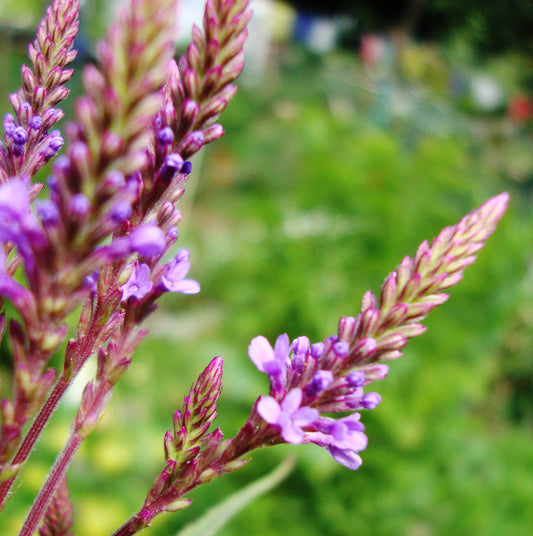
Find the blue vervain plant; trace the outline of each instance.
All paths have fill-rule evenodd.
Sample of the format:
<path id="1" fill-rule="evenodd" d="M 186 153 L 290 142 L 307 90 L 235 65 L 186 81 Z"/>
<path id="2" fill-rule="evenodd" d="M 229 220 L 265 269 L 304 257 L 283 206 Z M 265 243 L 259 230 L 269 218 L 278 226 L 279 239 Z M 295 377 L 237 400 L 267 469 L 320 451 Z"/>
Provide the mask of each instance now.
<path id="1" fill-rule="evenodd" d="M 173 58 L 178 0 L 131 0 L 98 48 L 98 63 L 83 68 L 83 95 L 75 101 L 75 119 L 62 133 L 54 128 L 64 115 L 58 106 L 70 93 L 64 84 L 72 77 L 73 44 L 78 28 L 79 0 L 54 0 L 29 47 L 29 66 L 22 66 L 22 87 L 9 97 L 14 112 L 4 118 L 4 136 L 0 152 L 0 298 L 11 303 L 15 317 L 4 308 L 0 320 L 1 333 L 7 332 L 13 357 L 12 397 L 1 401 L 0 456 L 0 509 L 5 505 L 16 478 L 58 403 L 87 360 L 96 354 L 97 374 L 85 387 L 67 442 L 58 456 L 21 529 L 20 535 L 63 536 L 72 534 L 72 512 L 65 472 L 80 446 L 95 427 L 116 384 L 130 367 L 133 352 L 147 333 L 141 324 L 156 310 L 159 298 L 167 292 L 194 294 L 201 290 L 198 282 L 185 278 L 190 268 L 189 251 L 180 249 L 168 263 L 164 260 L 178 239 L 177 226 L 182 217 L 175 205 L 184 193 L 191 168 L 190 157 L 225 133 L 217 120 L 237 90 L 233 83 L 243 69 L 243 48 L 251 15 L 249 0 L 207 0 L 202 29 L 194 25 L 191 45 L 177 63 Z M 173 417 L 173 428 L 164 435 L 164 462 L 139 511 L 114 532 L 115 536 L 132 535 L 148 526 L 157 514 L 184 509 L 191 501 L 185 496 L 194 488 L 242 467 L 252 449 L 284 443 L 313 443 L 326 449 L 335 460 L 353 471 L 359 467 L 367 441 L 359 410 L 376 408 L 381 397 L 365 387 L 387 376 L 389 361 L 399 357 L 408 340 L 426 331 L 421 321 L 448 297 L 444 292 L 460 280 L 505 211 L 508 195 L 501 193 L 451 227 L 445 228 L 431 244 L 423 242 L 412 259 L 407 256 L 384 281 L 379 298 L 367 291 L 358 316 L 340 318 L 337 333 L 313 345 L 305 335 L 292 340 L 284 333 L 272 344 L 262 335 L 250 341 L 248 356 L 270 380 L 270 395 L 261 395 L 252 406 L 249 417 L 234 438 L 224 440 L 221 428 L 212 429 L 222 385 L 223 360 L 217 356 L 204 370 Z M 80 312 L 76 335 L 66 342 L 62 366 L 56 371 L 49 363 L 67 337 L 67 315 Z M 34 181 L 34 176 L 53 159 L 46 185 Z"/>

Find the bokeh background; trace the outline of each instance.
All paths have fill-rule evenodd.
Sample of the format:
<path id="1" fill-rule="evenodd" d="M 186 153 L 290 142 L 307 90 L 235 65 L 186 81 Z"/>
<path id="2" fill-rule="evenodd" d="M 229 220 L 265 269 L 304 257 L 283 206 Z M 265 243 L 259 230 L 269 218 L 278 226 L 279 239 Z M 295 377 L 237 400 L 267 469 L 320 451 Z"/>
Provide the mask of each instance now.
<path id="1" fill-rule="evenodd" d="M 240 428 L 258 394 L 267 392 L 267 380 L 247 358 L 247 345 L 254 336 L 307 335 L 315 342 L 335 332 L 340 315 L 357 315 L 362 294 L 369 288 L 377 292 L 385 276 L 424 239 L 430 239 L 491 196 L 505 190 L 511 193 L 510 210 L 447 303 L 430 314 L 427 333 L 410 343 L 403 358 L 391 364 L 390 376 L 376 387 L 384 398 L 380 407 L 363 415 L 369 438 L 363 466 L 355 473 L 340 466 L 316 446 L 282 446 L 256 453 L 248 467 L 193 492 L 191 508 L 156 520 L 150 535 L 170 536 L 213 504 L 270 470 L 291 452 L 299 457 L 295 470 L 279 488 L 248 506 L 220 534 L 364 536 L 519 535 L 531 533 L 533 518 L 533 4 L 528 1 L 344 1 L 283 3 L 256 0 L 246 68 L 239 91 L 222 118 L 227 134 L 196 158 L 188 193 L 183 199 L 180 246 L 191 249 L 192 276 L 202 282 L 199 296 L 165 296 L 150 323 L 151 333 L 135 356 L 131 370 L 117 388 L 100 425 L 81 450 L 69 472 L 78 536 L 108 535 L 139 507 L 163 460 L 162 439 L 172 415 L 200 371 L 216 354 L 225 358 L 224 384 L 218 424 L 229 438 Z M 22 485 L 2 515 L 0 534 L 13 536 L 67 433 L 81 388 L 92 372 L 90 366 L 55 415 L 20 480 Z M 1 0 L 0 9 L 0 112 L 9 112 L 8 94 L 20 86 L 19 68 L 47 2 L 38 0 Z M 95 41 L 103 33 L 111 9 L 105 0 L 84 2 L 78 68 L 91 59 Z M 199 19 L 202 1 L 184 2 L 178 49 L 184 50 L 191 20 Z M 8 394 L 10 354 L 4 343 L 0 357 L 3 397 Z M 66 110 L 80 90 L 76 77 Z"/>

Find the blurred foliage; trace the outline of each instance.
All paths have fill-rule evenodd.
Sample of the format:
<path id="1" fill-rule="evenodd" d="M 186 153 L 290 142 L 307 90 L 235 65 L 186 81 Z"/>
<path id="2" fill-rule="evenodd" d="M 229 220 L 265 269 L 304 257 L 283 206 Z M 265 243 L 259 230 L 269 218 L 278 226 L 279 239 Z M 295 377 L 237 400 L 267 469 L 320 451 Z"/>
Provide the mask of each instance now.
<path id="1" fill-rule="evenodd" d="M 183 200 L 180 246 L 191 248 L 192 276 L 203 284 L 200 296 L 166 296 L 150 323 L 151 334 L 138 350 L 131 371 L 118 386 L 100 426 L 86 442 L 69 472 L 78 536 L 98 536 L 111 532 L 139 507 L 163 459 L 162 438 L 174 411 L 200 372 L 214 355 L 224 356 L 225 374 L 218 423 L 229 438 L 239 429 L 256 397 L 267 390 L 267 380 L 247 358 L 247 344 L 259 333 L 273 340 L 280 333 L 320 340 L 335 332 L 339 315 L 356 315 L 363 292 L 370 288 L 376 292 L 386 275 L 423 240 L 431 238 L 488 198 L 505 189 L 511 192 L 509 212 L 447 303 L 432 313 L 427 321 L 428 333 L 408 345 L 405 357 L 391 364 L 390 378 L 375 386 L 384 399 L 379 408 L 363 415 L 370 441 L 361 470 L 353 473 L 335 463 L 321 448 L 284 446 L 256 453 L 248 467 L 193 492 L 193 505 L 181 513 L 156 520 L 151 535 L 169 536 L 212 505 L 266 472 L 290 452 L 300 456 L 297 469 L 274 494 L 264 496 L 231 521 L 221 534 L 338 536 L 359 535 L 526 535 L 533 525 L 532 382 L 533 315 L 532 134 L 526 127 L 511 124 L 504 116 L 472 117 L 450 99 L 442 82 L 428 88 L 426 81 L 434 78 L 414 59 L 410 66 L 417 84 L 409 86 L 365 72 L 352 56 L 334 55 L 322 61 L 295 48 L 283 49 L 280 67 L 270 72 L 260 87 L 242 88 L 222 119 L 228 134 L 195 162 L 188 192 Z M 5 509 L 2 536 L 16 535 L 25 512 L 67 434 L 81 388 L 92 373 L 89 366 L 57 412 L 22 477 L 23 484 Z M 6 71 L 15 77 L 1 81 L 15 91 L 22 53 L 15 48 Z M 512 71 L 518 64 L 513 57 L 506 68 Z"/>
<path id="2" fill-rule="evenodd" d="M 0 24 L 14 31 L 19 31 L 36 27 L 40 21 L 46 10 L 46 6 L 49 4 L 48 0 L 3 0 L 0 4 Z"/>
<path id="3" fill-rule="evenodd" d="M 466 40 L 478 51 L 483 54 L 501 53 L 517 50 L 529 53 L 533 52 L 533 40 L 531 30 L 533 26 L 533 4 L 528 0 L 508 0 L 504 2 L 497 0 L 440 0 L 434 1 L 414 0 L 332 0 L 325 2 L 318 0 L 286 0 L 292 5 L 305 12 L 329 16 L 351 15 L 356 22 L 353 28 L 354 33 L 382 32 L 401 29 L 418 39 L 444 42 L 459 35 Z"/>

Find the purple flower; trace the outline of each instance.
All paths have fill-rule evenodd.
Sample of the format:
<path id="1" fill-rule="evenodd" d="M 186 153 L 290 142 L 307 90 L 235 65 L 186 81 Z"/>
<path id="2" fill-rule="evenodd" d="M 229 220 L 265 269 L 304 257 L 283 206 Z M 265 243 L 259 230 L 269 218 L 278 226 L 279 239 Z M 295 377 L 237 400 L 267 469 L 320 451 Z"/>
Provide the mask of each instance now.
<path id="1" fill-rule="evenodd" d="M 5 183 L 0 186 L 0 212 L 2 219 L 6 220 L 11 219 L 16 220 L 20 220 L 26 217 L 30 210 L 29 189 L 28 185 L 23 180 L 12 180 Z"/>
<path id="2" fill-rule="evenodd" d="M 155 223 L 148 223 L 140 226 L 132 232 L 129 238 L 129 242 L 130 250 L 138 252 L 142 256 L 149 257 L 163 253 L 166 246 L 165 237 L 163 232 Z"/>
<path id="3" fill-rule="evenodd" d="M 337 420 L 327 417 L 322 417 L 313 423 L 317 431 L 310 432 L 306 432 L 305 437 L 305 441 L 314 443 L 325 448 L 337 462 L 353 470 L 358 469 L 362 463 L 362 460 L 358 453 L 367 447 L 368 439 L 364 432 L 364 426 L 360 421 L 360 414 L 354 413 L 351 415 Z"/>
<path id="4" fill-rule="evenodd" d="M 12 151 L 15 156 L 20 156 L 24 154 L 25 150 L 25 144 L 18 144 L 14 143 L 12 146 Z"/>
<path id="5" fill-rule="evenodd" d="M 147 295 L 153 285 L 152 281 L 150 279 L 150 270 L 148 265 L 135 263 L 131 274 L 127 282 L 120 287 L 123 293 L 121 301 L 124 301 L 131 297 L 140 299 Z"/>
<path id="6" fill-rule="evenodd" d="M 270 424 L 278 425 L 281 429 L 281 437 L 288 443 L 298 444 L 302 442 L 304 438 L 303 428 L 319 418 L 319 412 L 315 409 L 306 406 L 300 407 L 302 399 L 302 390 L 298 388 L 294 388 L 288 393 L 280 404 L 272 396 L 262 396 L 258 403 L 257 409 L 262 418 Z"/>
<path id="7" fill-rule="evenodd" d="M 0 242 L 13 242 L 18 248 L 26 263 L 26 269 L 32 270 L 35 265 L 35 260 L 33 256 L 33 247 L 38 248 L 42 246 L 45 239 L 42 228 L 37 219 L 30 210 L 29 187 L 24 180 L 15 179 L 0 185 Z"/>
<path id="8" fill-rule="evenodd" d="M 190 268 L 189 255 L 189 251 L 185 249 L 181 249 L 174 259 L 166 266 L 166 272 L 162 279 L 163 286 L 169 291 L 178 292 L 186 294 L 197 294 L 200 290 L 200 286 L 197 281 L 189 279 L 184 279 Z"/>
<path id="9" fill-rule="evenodd" d="M 357 453 L 367 447 L 368 439 L 364 432 L 364 426 L 360 421 L 360 416 L 357 412 L 347 417 L 339 419 L 334 423 L 330 431 L 331 436 L 335 442 L 326 448 L 328 451 L 337 462 L 353 470 L 358 469 L 362 463 L 362 459 Z"/>
<path id="10" fill-rule="evenodd" d="M 289 363 L 289 336 L 285 333 L 277 338 L 273 349 L 266 337 L 260 335 L 254 338 L 248 347 L 248 354 L 256 367 L 262 372 L 266 372 L 270 377 L 272 383 L 272 378 L 284 375 Z"/>
<path id="11" fill-rule="evenodd" d="M 350 415 L 333 421 L 330 428 L 329 433 L 332 437 L 334 441 L 333 445 L 337 448 L 342 449 L 350 449 L 358 451 L 364 450 L 366 448 L 368 440 L 364 433 L 364 426 L 360 421 L 360 413 L 354 413 Z"/>

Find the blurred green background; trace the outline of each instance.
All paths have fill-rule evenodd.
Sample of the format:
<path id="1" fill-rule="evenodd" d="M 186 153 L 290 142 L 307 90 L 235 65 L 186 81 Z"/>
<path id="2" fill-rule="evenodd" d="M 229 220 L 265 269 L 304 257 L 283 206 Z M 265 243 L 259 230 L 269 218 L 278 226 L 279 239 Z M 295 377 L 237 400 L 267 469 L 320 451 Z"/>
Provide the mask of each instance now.
<path id="1" fill-rule="evenodd" d="M 510 112 L 512 96 L 533 96 L 533 60 L 526 53 L 511 50 L 495 55 L 480 55 L 459 36 L 439 45 L 409 41 L 389 66 L 365 63 L 354 49 L 318 55 L 297 44 L 274 42 L 261 82 L 249 78 L 221 118 L 227 134 L 196 159 L 189 189 L 183 200 L 180 246 L 191 249 L 192 276 L 203 285 L 200 296 L 165 296 L 150 322 L 151 334 L 141 345 L 129 373 L 117 388 L 100 425 L 84 445 L 69 472 L 78 536 L 98 536 L 110 533 L 139 507 L 163 460 L 162 440 L 172 415 L 200 371 L 215 354 L 224 357 L 225 369 L 218 424 L 229 438 L 240 428 L 258 394 L 268 392 L 267 380 L 247 358 L 247 344 L 260 333 L 272 340 L 285 331 L 293 338 L 306 333 L 314 342 L 334 333 L 340 315 L 357 315 L 362 294 L 369 288 L 376 292 L 387 274 L 424 239 L 430 239 L 491 196 L 505 190 L 512 194 L 508 213 L 448 302 L 428 317 L 429 331 L 406 348 L 405 357 L 392 363 L 389 378 L 375 386 L 384 399 L 378 409 L 363 414 L 370 442 L 361 468 L 355 473 L 340 466 L 316 446 L 282 446 L 256 453 L 248 467 L 193 492 L 193 506 L 179 514 L 162 516 L 146 534 L 169 536 L 209 507 L 270 469 L 291 452 L 298 456 L 297 468 L 277 490 L 256 501 L 225 527 L 221 534 L 366 536 L 529 535 L 533 526 L 533 198 L 533 134 L 531 117 Z M 78 394 L 74 388 L 57 412 L 20 479 L 21 486 L 2 514 L 1 535 L 16 535 L 22 519 L 68 431 Z M 44 3 L 20 0 L 1 4 L 0 86 L 4 95 L 17 89 L 21 62 Z M 496 79 L 505 98 L 491 110 L 478 106 L 471 92 L 452 83 L 458 80 L 466 87 L 477 75 Z M 85 35 L 99 34 L 98 11 L 91 11 Z M 5 348 L 0 362 L 3 380 L 8 380 L 9 354 Z M 6 97 L 0 104 L 2 115 L 10 108 Z M 69 86 L 79 92 L 78 78 Z"/>

